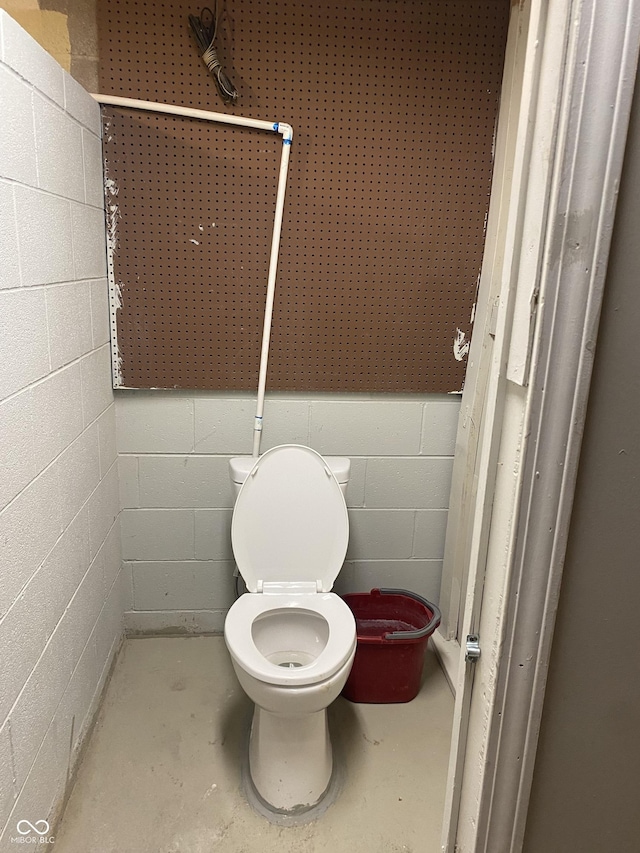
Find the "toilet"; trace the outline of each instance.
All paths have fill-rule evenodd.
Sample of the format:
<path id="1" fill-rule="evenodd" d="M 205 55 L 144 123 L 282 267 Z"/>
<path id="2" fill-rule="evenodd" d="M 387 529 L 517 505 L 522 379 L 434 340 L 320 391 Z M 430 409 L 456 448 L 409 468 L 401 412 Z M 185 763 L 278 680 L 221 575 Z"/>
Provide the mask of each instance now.
<path id="1" fill-rule="evenodd" d="M 327 722 L 327 708 L 340 693 L 350 672 L 356 649 L 356 626 L 351 610 L 331 589 L 343 563 L 347 549 L 349 525 L 344 494 L 348 480 L 350 461 L 342 457 L 326 458 L 302 445 L 282 445 L 269 450 L 257 459 L 241 457 L 230 460 L 230 472 L 237 495 L 233 513 L 231 533 L 233 552 L 249 592 L 239 597 L 228 612 L 224 630 L 225 639 L 239 683 L 255 705 L 249 742 L 249 782 L 260 803 L 272 812 L 298 815 L 320 804 L 331 786 L 333 758 Z"/>

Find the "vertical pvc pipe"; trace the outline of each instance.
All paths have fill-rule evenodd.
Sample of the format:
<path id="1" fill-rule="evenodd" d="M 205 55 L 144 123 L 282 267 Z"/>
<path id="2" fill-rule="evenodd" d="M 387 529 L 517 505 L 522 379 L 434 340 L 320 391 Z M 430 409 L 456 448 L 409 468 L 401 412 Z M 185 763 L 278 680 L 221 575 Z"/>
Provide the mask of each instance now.
<path id="1" fill-rule="evenodd" d="M 277 191 L 268 278 L 262 341 L 256 411 L 254 426 L 252 455 L 256 458 L 259 454 L 263 419 L 264 402 L 270 342 L 270 337 L 281 233 L 286 189 L 290 151 L 293 135 L 293 129 L 288 125 L 279 122 L 277 126 L 277 131 L 283 134 L 283 143 Z"/>

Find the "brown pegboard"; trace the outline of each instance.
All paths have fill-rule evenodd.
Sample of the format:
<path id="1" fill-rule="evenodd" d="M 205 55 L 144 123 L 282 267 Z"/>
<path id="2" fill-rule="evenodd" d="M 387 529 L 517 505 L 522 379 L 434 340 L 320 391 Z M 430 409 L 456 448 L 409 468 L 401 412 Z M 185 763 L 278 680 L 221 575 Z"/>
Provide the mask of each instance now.
<path id="1" fill-rule="evenodd" d="M 462 388 L 466 363 L 453 357 L 457 329 L 469 338 L 489 200 L 494 134 L 510 4 L 507 0 L 374 0 L 312 2 L 308 0 L 228 0 L 218 52 L 241 95 L 236 107 L 224 107 L 191 39 L 186 16 L 200 9 L 184 1 L 133 3 L 123 0 L 98 3 L 101 92 L 291 123 L 295 130 L 284 219 L 268 379 L 270 389 L 449 392 Z M 108 175 L 118 188 L 119 221 L 114 273 L 122 292 L 122 308 L 118 313 L 118 340 L 123 384 L 129 387 L 255 389 L 281 136 L 110 108 L 104 144 Z"/>

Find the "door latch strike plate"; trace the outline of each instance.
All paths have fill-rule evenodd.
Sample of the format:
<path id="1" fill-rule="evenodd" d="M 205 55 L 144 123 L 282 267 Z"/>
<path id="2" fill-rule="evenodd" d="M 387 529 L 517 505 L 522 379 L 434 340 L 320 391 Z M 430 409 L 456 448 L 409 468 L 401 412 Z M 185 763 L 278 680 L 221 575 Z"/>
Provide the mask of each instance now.
<path id="1" fill-rule="evenodd" d="M 465 661 L 475 663 L 480 657 L 481 653 L 479 641 L 479 636 L 476 634 L 467 635 L 466 644 Z"/>

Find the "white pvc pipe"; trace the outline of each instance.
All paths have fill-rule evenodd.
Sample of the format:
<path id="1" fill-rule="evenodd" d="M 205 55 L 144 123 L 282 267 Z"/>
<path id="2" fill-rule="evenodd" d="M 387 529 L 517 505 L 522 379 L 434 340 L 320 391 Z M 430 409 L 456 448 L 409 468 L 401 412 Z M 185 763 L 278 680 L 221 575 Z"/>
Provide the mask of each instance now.
<path id="1" fill-rule="evenodd" d="M 281 122 L 271 122 L 231 115 L 110 95 L 94 94 L 91 96 L 100 104 L 148 111 L 240 126 L 280 133 L 283 138 L 270 257 L 260 362 L 256 412 L 254 423 L 252 455 L 257 458 L 260 449 L 271 327 L 281 232 L 290 152 L 293 136 L 293 128 L 288 124 Z"/>
<path id="2" fill-rule="evenodd" d="M 277 191 L 267 289 L 264 320 L 258 385 L 257 404 L 254 426 L 252 454 L 255 458 L 259 455 L 263 416 L 271 327 L 275 290 L 278 258 L 288 170 L 289 157 L 293 132 L 292 128 L 286 124 L 287 131 L 283 131 L 283 143 Z"/>
<path id="3" fill-rule="evenodd" d="M 208 121 L 218 122 L 274 132 L 278 132 L 278 123 L 246 118 L 229 114 L 223 114 L 202 110 L 123 97 L 99 94 L 92 94 L 93 98 L 101 104 L 168 114 Z"/>

